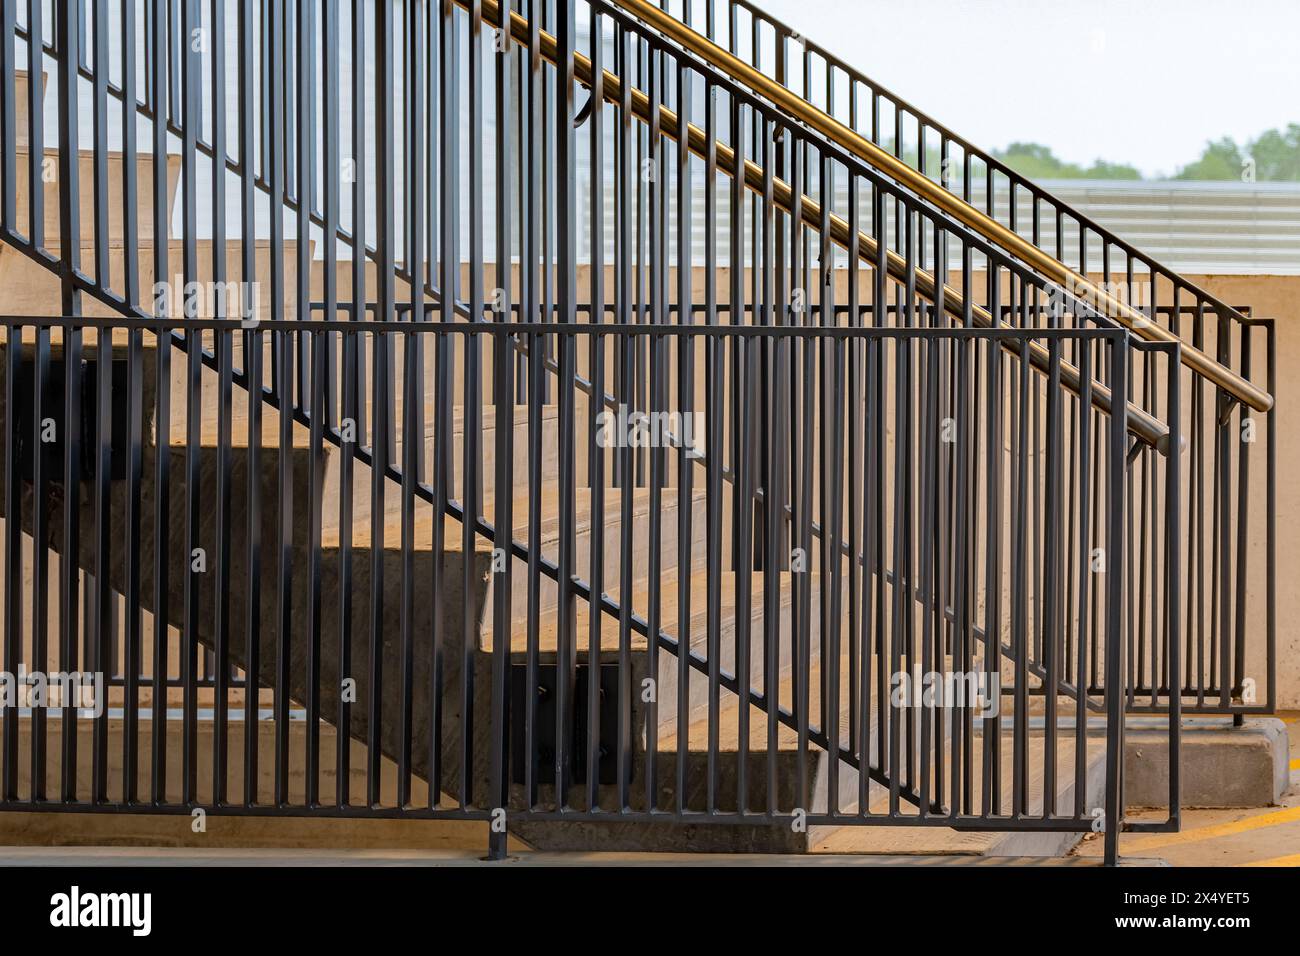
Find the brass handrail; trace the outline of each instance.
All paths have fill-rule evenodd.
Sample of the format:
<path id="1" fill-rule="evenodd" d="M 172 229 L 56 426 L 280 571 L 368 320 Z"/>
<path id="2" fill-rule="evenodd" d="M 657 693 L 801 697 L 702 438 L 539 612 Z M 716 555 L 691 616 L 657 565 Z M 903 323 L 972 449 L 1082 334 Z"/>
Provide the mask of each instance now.
<path id="1" fill-rule="evenodd" d="M 944 282 L 938 289 L 933 274 L 912 266 L 911 277 L 919 296 L 940 306 L 951 318 L 965 322 L 966 306 L 962 293 Z M 1145 410 L 1130 402 L 1128 406 L 1129 428 L 1137 439 L 1167 454 L 1168 427 Z M 851 249 L 852 229 L 848 222 L 837 214 L 828 215 L 830 239 L 843 249 Z M 622 83 L 619 76 L 602 68 L 600 82 L 602 98 L 617 105 L 622 101 Z M 705 131 L 688 122 L 686 131 L 687 145 L 694 154 L 707 158 L 710 139 Z M 584 54 L 574 52 L 574 79 L 590 90 L 596 86 L 591 62 Z M 762 195 L 766 171 L 755 162 L 745 159 L 743 179 L 747 188 Z M 791 213 L 794 209 L 793 190 L 784 180 L 772 177 L 773 203 Z M 735 155 L 733 148 L 714 139 L 713 148 L 719 170 L 734 177 Z M 887 273 L 897 281 L 906 282 L 909 270 L 908 260 L 892 250 L 886 250 Z M 1059 364 L 1062 385 L 1076 394 L 1083 394 L 1082 380 L 1077 368 L 1063 359 Z M 538 29 L 538 53 L 553 64 L 559 62 L 558 40 L 546 31 Z M 803 222 L 814 228 L 820 228 L 822 219 L 820 203 L 804 194 L 800 205 Z M 677 114 L 662 104 L 659 108 L 659 126 L 665 136 L 676 140 L 680 131 Z M 857 237 L 860 259 L 874 266 L 879 256 L 875 238 L 860 230 Z M 1040 342 L 1029 342 L 1029 363 L 1042 373 L 1050 371 L 1050 353 Z M 530 35 L 529 21 L 517 12 L 510 11 L 510 34 L 522 45 L 527 46 Z M 650 100 L 643 91 L 633 88 L 630 92 L 633 113 L 643 122 L 650 123 Z M 971 322 L 978 327 L 1010 327 L 973 302 L 970 307 Z M 1092 404 L 1104 412 L 1111 411 L 1111 393 L 1107 386 L 1094 380 L 1091 384 Z M 500 28 L 500 7 L 496 0 L 481 0 L 484 23 Z M 1006 341 L 1004 348 L 1019 356 L 1019 346 Z M 453 0 L 468 10 L 471 0 Z"/>
<path id="2" fill-rule="evenodd" d="M 1267 412 L 1273 407 L 1273 397 L 1128 305 L 918 171 L 664 11 L 643 0 L 611 0 L 613 2 L 751 90 L 788 112 L 791 116 L 889 176 L 1082 299 L 1099 304 L 1099 310 L 1149 341 L 1169 343 L 1181 342 L 1181 362 L 1258 412 Z"/>

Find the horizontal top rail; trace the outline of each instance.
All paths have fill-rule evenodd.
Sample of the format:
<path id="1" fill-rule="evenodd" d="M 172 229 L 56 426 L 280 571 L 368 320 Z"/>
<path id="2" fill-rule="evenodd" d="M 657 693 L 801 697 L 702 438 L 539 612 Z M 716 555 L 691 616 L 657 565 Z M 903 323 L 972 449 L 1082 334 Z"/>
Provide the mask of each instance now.
<path id="1" fill-rule="evenodd" d="M 778 326 L 610 323 L 582 323 L 374 320 L 361 323 L 351 320 L 283 319 L 249 325 L 237 319 L 182 319 L 163 317 L 113 317 L 0 315 L 0 328 L 61 329 L 69 332 L 110 330 L 151 332 L 175 337 L 187 331 L 283 334 L 339 332 L 354 334 L 527 336 L 531 335 L 750 338 L 780 338 L 898 340 L 961 339 L 997 341 L 1017 355 L 1016 342 L 1029 351 L 1029 362 L 1041 370 L 1051 364 L 1042 341 L 1122 340 L 1127 334 L 1116 328 L 1028 328 L 1005 325 L 950 327 L 848 326 Z M 1128 427 L 1136 438 L 1166 455 L 1170 447 L 1168 426 L 1133 403 L 1127 403 Z M 1079 395 L 1091 393 L 1090 401 L 1106 414 L 1112 414 L 1111 392 L 1104 384 L 1076 382 L 1074 390 Z M 1064 361 L 1058 361 L 1062 376 L 1074 368 Z M 1179 348 L 1177 341 L 1157 344 Z"/>
<path id="2" fill-rule="evenodd" d="M 351 320 L 285 319 L 249 324 L 236 319 L 145 317 L 92 317 L 76 315 L 0 315 L 0 327 L 27 327 L 71 330 L 111 330 L 159 332 L 202 331 L 260 332 L 269 334 L 342 332 L 360 335 L 390 334 L 407 335 L 454 334 L 497 337 L 537 335 L 573 336 L 716 337 L 866 339 L 1110 340 L 1119 342 L 1126 336 L 1121 330 L 1103 327 L 1056 328 L 986 327 L 730 325 L 609 323 L 498 322 L 374 320 L 361 323 Z"/>
<path id="3" fill-rule="evenodd" d="M 703 36 L 667 12 L 644 0 L 609 0 L 783 110 L 795 119 L 842 147 L 1051 279 L 1099 306 L 1099 310 L 1142 337 L 1157 342 L 1178 340 L 1177 336 L 995 220 L 781 84 Z M 1256 411 L 1267 412 L 1273 407 L 1273 397 L 1195 347 L 1183 343 L 1181 362 Z"/>

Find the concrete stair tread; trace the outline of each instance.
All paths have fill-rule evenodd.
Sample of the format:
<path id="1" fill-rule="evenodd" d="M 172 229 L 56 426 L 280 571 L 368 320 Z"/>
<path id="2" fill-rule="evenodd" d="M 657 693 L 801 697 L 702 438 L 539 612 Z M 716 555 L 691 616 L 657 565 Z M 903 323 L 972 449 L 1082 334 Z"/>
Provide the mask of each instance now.
<path id="1" fill-rule="evenodd" d="M 559 531 L 559 491 L 556 483 L 549 483 L 542 491 L 539 518 L 543 554 L 552 559 Z M 414 522 L 416 551 L 431 548 L 433 523 L 436 519 L 429 504 L 418 499 Z M 528 490 L 517 490 L 512 499 L 514 539 L 526 542 L 533 522 L 529 515 Z M 581 534 L 600 524 L 591 514 L 591 489 L 577 488 L 575 492 L 574 534 Z M 387 512 L 383 524 L 386 547 L 396 548 L 401 541 L 402 516 L 398 513 Z M 463 534 L 460 522 L 450 516 L 443 516 L 446 547 L 457 550 Z M 352 547 L 369 547 L 371 524 L 370 520 L 357 520 L 352 529 Z M 638 488 L 634 490 L 633 518 L 644 518 L 649 512 L 650 497 L 648 488 Z M 621 505 L 621 489 L 605 488 L 605 510 L 607 515 L 618 516 Z M 326 527 L 323 543 L 327 547 L 337 547 L 339 529 Z M 389 482 L 385 497 L 390 503 L 400 500 L 400 484 Z M 493 545 L 485 538 L 478 536 L 478 550 L 490 551 Z M 369 497 L 368 483 L 356 493 Z M 693 496 L 696 501 L 703 500 L 704 492 L 699 489 Z"/>
<path id="2" fill-rule="evenodd" d="M 173 394 L 169 427 L 169 444 L 176 448 L 184 449 L 187 445 L 189 424 L 185 397 Z M 199 446 L 210 449 L 219 447 L 220 418 L 217 410 L 205 402 L 201 402 L 199 426 Z M 243 402 L 230 411 L 230 447 L 238 449 L 250 448 L 248 404 Z M 261 410 L 261 449 L 274 451 L 280 447 L 280 416 L 277 409 L 263 403 Z M 311 449 L 310 429 L 295 420 L 291 425 L 292 447 L 296 449 Z M 183 352 L 173 356 L 173 362 L 184 360 Z M 323 442 L 326 448 L 334 448 L 330 443 Z"/>
<path id="3" fill-rule="evenodd" d="M 724 690 L 720 703 L 718 730 L 720 754 L 738 753 L 740 747 L 739 722 L 740 700 Z M 751 706 L 749 718 L 749 737 L 747 750 L 750 754 L 767 752 L 769 743 L 767 713 L 756 706 Z M 688 730 L 687 747 L 690 751 L 707 751 L 709 721 L 705 718 L 693 722 Z M 777 750 L 783 752 L 796 752 L 798 748 L 798 735 L 794 729 L 779 724 L 777 734 Z M 661 730 L 657 743 L 660 750 L 674 751 L 678 750 L 678 734 Z M 817 748 L 810 744 L 808 750 L 811 760 Z"/>
<path id="4" fill-rule="evenodd" d="M 204 447 L 217 447 L 219 413 L 209 403 L 211 389 L 215 386 L 215 373 L 205 369 L 204 404 L 201 414 L 200 444 Z M 249 446 L 248 426 L 249 422 L 248 403 L 238 394 L 235 407 L 230 410 L 232 447 L 244 448 Z M 279 446 L 279 411 L 266 403 L 262 407 L 262 448 L 274 448 Z M 179 400 L 174 395 L 172 406 L 171 443 L 184 445 L 187 439 L 187 428 L 183 396 Z M 293 443 L 296 448 L 310 448 L 310 429 L 296 420 L 293 427 Z M 495 430 L 495 409 L 484 409 L 482 431 Z M 452 422 L 455 433 L 462 434 L 464 426 L 463 407 L 457 405 Z M 113 332 L 114 347 L 128 345 L 128 332 L 116 328 Z M 35 329 L 23 329 L 23 344 L 35 344 Z M 97 341 L 93 330 L 86 330 L 83 340 L 83 348 Z M 184 353 L 178 352 L 173 355 L 173 365 L 184 360 Z M 427 434 L 433 435 L 434 425 L 426 419 L 425 426 Z M 322 441 L 327 451 L 337 450 L 332 442 Z M 63 330 L 54 330 L 61 348 Z M 0 347 L 4 344 L 5 329 L 0 328 Z M 205 347 L 212 348 L 211 335 L 205 337 Z M 156 337 L 145 335 L 149 346 L 156 342 Z M 495 451 L 491 445 L 484 450 L 489 457 Z M 488 459 L 484 464 L 485 468 L 492 468 L 492 462 Z M 544 406 L 553 414 L 556 406 Z M 235 354 L 236 365 L 240 364 L 240 356 Z M 522 501 L 526 508 L 527 498 L 523 496 Z M 558 516 L 558 501 L 555 509 Z M 516 421 L 527 421 L 522 417 Z"/>
<path id="5" fill-rule="evenodd" d="M 436 422 L 437 402 L 429 389 L 422 402 L 422 425 L 425 439 L 432 439 L 436 434 Z M 398 388 L 395 405 L 397 428 L 391 440 L 398 449 L 404 445 L 405 433 L 401 423 L 405 414 L 404 389 Z M 496 408 L 494 404 L 486 403 L 478 409 L 481 417 L 479 431 L 482 436 L 496 431 Z M 495 438 L 491 437 L 480 437 L 480 456 L 489 474 L 494 468 Z M 466 414 L 466 405 L 454 405 L 451 416 L 452 435 L 461 436 L 465 434 Z M 558 421 L 559 409 L 557 404 L 546 404 L 541 406 L 541 422 L 552 423 Z M 514 423 L 517 428 L 527 425 L 530 413 L 528 405 L 515 406 Z M 372 407 L 372 394 L 368 388 L 365 398 L 368 422 L 374 420 L 368 415 Z M 513 444 L 516 449 L 525 447 L 526 437 L 516 436 Z M 455 453 L 456 465 L 461 466 L 459 448 Z"/>
<path id="6" fill-rule="evenodd" d="M 692 572 L 685 593 L 689 594 L 691 611 L 690 626 L 691 644 L 698 649 L 706 640 L 708 620 L 707 598 L 708 574 L 705 569 Z M 660 589 L 661 631 L 677 637 L 679 602 L 683 593 L 676 567 L 664 574 Z M 545 613 L 538 629 L 538 651 L 544 655 L 554 655 L 558 649 L 559 623 L 555 612 Z M 576 645 L 583 655 L 590 650 L 591 620 L 590 604 L 579 598 L 575 601 Z M 620 645 L 620 624 L 617 614 L 601 614 L 600 619 L 600 650 L 606 654 L 618 652 Z M 723 572 L 720 620 L 725 622 L 735 614 L 734 572 Z M 642 579 L 631 597 L 633 612 L 644 618 L 650 603 L 649 585 Z M 511 632 L 512 654 L 524 654 L 528 648 L 527 634 L 515 623 Z M 494 647 L 490 605 L 482 631 L 481 650 L 490 653 Z M 633 652 L 645 652 L 648 647 L 647 637 L 632 630 L 629 646 Z M 757 572 L 754 576 L 753 597 L 756 604 L 761 603 L 762 575 Z M 614 592 L 611 599 L 618 601 L 618 595 Z M 670 651 L 662 650 L 661 654 L 670 655 Z"/>

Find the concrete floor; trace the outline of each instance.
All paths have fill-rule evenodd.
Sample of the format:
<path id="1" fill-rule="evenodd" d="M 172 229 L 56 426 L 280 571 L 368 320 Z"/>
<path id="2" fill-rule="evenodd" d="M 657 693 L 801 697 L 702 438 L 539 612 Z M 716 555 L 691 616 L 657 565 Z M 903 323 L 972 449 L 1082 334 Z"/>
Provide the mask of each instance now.
<path id="1" fill-rule="evenodd" d="M 500 862 L 483 860 L 482 851 L 431 850 L 303 850 L 281 849 L 240 850 L 228 849 L 89 847 L 0 847 L 0 867 L 33 865 L 57 867 L 272 866 L 462 867 L 466 866 L 517 867 L 582 867 L 595 866 L 634 867 L 683 866 L 904 867 L 983 868 L 1011 865 L 1045 867 L 1088 868 L 1101 866 L 1100 858 L 991 857 L 964 855 L 738 854 L 644 853 L 623 852 L 583 853 L 519 852 Z M 1128 866 L 1164 865 L 1158 860 L 1133 858 L 1123 862 Z"/>
<path id="2" fill-rule="evenodd" d="M 1229 810 L 1185 809 L 1182 813 L 1182 832 L 1169 834 L 1122 834 L 1120 840 L 1120 853 L 1124 857 L 1161 858 L 1174 866 L 1285 866 L 1300 867 L 1300 711 L 1279 714 L 1286 723 L 1290 742 L 1290 785 L 1278 807 Z M 1102 837 L 1090 834 L 1075 851 L 1075 858 L 1099 858 L 1102 853 Z M 1165 811 L 1139 811 L 1128 814 L 1133 821 L 1164 819 Z"/>
<path id="3" fill-rule="evenodd" d="M 412 841 L 408 830 L 404 850 L 400 841 L 375 840 L 381 845 L 367 849 L 298 849 L 264 845 L 260 848 L 104 846 L 0 846 L 0 865 L 104 866 L 210 865 L 307 866 L 454 866 L 481 865 L 487 835 L 483 824 L 467 823 L 452 831 L 440 826 L 437 841 Z M 1124 865 L 1223 866 L 1300 866 L 1300 756 L 1300 712 L 1283 714 L 1291 742 L 1291 784 L 1278 807 L 1237 810 L 1183 810 L 1181 832 L 1173 834 L 1122 834 L 1120 845 Z M 517 846 L 507 866 L 673 865 L 916 866 L 986 867 L 1003 865 L 1094 866 L 1101 864 L 1102 837 L 1089 834 L 1069 858 L 1059 859 L 967 856 L 739 855 L 703 855 L 655 853 L 563 854 L 532 852 Z M 1164 811 L 1131 811 L 1131 820 L 1162 820 Z M 158 818 L 170 822 L 188 823 L 188 818 Z M 322 821 L 302 821 L 305 827 Z M 133 826 L 139 819 L 124 817 Z M 306 834 L 302 846 L 313 842 Z M 389 821 L 374 821 L 381 828 Z M 56 815 L 66 824 L 67 815 Z"/>

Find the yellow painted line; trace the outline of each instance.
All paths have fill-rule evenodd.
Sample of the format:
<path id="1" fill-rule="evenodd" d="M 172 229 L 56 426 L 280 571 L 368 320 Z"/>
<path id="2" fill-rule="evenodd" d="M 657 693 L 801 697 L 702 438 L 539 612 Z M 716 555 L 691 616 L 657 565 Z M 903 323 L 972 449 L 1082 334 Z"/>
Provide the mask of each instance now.
<path id="1" fill-rule="evenodd" d="M 1292 759 L 1290 762 L 1289 767 L 1291 771 L 1295 771 L 1300 770 L 1300 759 Z"/>
<path id="2" fill-rule="evenodd" d="M 1294 855 L 1283 856 L 1254 861 L 1235 865 L 1239 867 L 1300 867 L 1300 854 L 1292 854 Z"/>
<path id="3" fill-rule="evenodd" d="M 1300 806 L 1285 809 L 1257 814 L 1238 821 L 1192 828 L 1179 833 L 1153 834 L 1126 839 L 1122 843 L 1123 850 L 1128 854 L 1167 846 L 1191 844 L 1259 829 L 1291 823 L 1300 822 Z"/>

